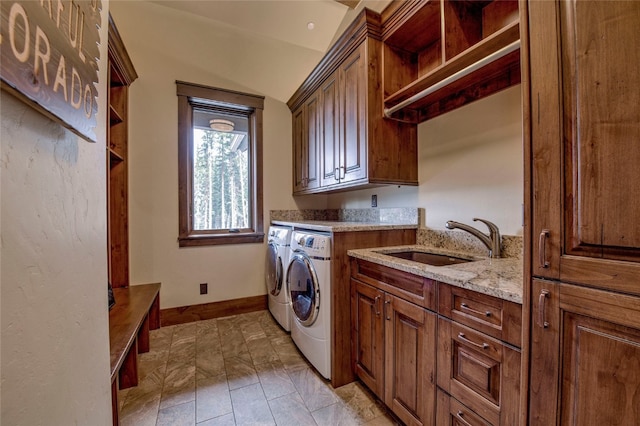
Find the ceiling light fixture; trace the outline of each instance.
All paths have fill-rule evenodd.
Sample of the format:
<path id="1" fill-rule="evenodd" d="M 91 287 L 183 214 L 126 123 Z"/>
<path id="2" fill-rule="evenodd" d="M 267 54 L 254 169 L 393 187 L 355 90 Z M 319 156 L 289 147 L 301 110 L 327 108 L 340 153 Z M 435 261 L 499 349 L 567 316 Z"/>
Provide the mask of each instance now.
<path id="1" fill-rule="evenodd" d="M 308 30 L 312 30 L 316 27 L 315 26 L 314 22 L 308 22 L 307 25 Z"/>
<path id="2" fill-rule="evenodd" d="M 231 132 L 234 130 L 235 126 L 234 122 L 229 120 L 221 119 L 213 119 L 209 121 L 211 129 L 222 132 Z"/>

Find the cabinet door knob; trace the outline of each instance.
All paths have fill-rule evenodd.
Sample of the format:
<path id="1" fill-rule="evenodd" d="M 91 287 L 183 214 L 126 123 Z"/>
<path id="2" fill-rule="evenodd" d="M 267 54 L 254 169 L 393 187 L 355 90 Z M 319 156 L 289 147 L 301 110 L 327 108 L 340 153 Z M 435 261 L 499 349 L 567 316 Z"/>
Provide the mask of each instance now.
<path id="1" fill-rule="evenodd" d="M 385 316 L 386 320 L 391 320 L 391 318 L 388 314 L 387 306 L 390 306 L 391 302 L 391 300 L 385 300 L 384 304 Z"/>
<path id="2" fill-rule="evenodd" d="M 337 166 L 334 170 L 334 179 L 338 181 L 340 180 L 340 168 L 338 167 Z"/>
<path id="3" fill-rule="evenodd" d="M 374 302 L 374 306 L 375 314 L 376 316 L 380 316 L 381 313 L 379 307 L 380 296 L 379 295 L 375 297 Z"/>
<path id="4" fill-rule="evenodd" d="M 539 235 L 539 245 L 538 249 L 539 261 L 539 266 L 543 268 L 549 268 L 550 264 L 546 257 L 546 242 L 550 234 L 550 230 L 544 228 Z"/>

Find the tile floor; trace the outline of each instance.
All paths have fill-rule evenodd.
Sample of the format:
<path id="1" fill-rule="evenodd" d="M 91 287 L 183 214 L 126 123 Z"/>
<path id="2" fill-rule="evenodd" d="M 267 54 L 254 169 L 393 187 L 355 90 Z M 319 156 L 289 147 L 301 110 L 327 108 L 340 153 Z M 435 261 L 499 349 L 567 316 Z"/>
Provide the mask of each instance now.
<path id="1" fill-rule="evenodd" d="M 139 385 L 119 392 L 121 425 L 197 425 L 201 426 L 234 425 L 365 425 L 376 426 L 396 424 L 384 409 L 360 383 L 356 382 L 335 389 L 315 371 L 296 348 L 289 335 L 277 324 L 267 310 L 240 315 L 161 328 L 151 332 L 151 351 L 139 357 Z"/>

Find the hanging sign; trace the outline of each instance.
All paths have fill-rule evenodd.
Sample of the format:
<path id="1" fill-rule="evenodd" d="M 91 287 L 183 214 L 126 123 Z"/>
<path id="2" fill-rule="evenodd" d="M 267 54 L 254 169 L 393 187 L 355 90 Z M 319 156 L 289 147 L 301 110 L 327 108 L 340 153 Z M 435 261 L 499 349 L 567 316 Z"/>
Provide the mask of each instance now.
<path id="1" fill-rule="evenodd" d="M 13 93 L 38 110 L 91 142 L 96 142 L 95 126 L 96 127 L 98 71 L 101 16 L 102 0 L 25 0 L 21 1 L 1 0 L 0 5 L 0 75 L 3 89 Z"/>

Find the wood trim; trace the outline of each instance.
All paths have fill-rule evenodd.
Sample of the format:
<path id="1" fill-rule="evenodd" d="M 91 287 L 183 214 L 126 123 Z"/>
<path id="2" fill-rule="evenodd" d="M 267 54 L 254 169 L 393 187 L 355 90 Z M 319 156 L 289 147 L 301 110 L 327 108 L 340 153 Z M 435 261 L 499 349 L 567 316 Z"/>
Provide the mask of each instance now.
<path id="1" fill-rule="evenodd" d="M 223 317 L 233 315 L 258 311 L 268 309 L 268 305 L 267 294 L 256 296 L 202 304 L 162 309 L 160 311 L 160 317 L 161 327 L 187 323 L 201 320 L 205 320 Z"/>
<path id="2" fill-rule="evenodd" d="M 138 77 L 132 62 L 129 56 L 123 41 L 117 29 L 114 20 L 109 12 L 108 43 L 108 52 L 109 58 L 117 71 L 122 83 L 128 86 L 132 84 Z"/>
<path id="3" fill-rule="evenodd" d="M 189 98 L 196 98 L 203 101 L 211 99 L 215 103 L 223 102 L 235 105 L 241 105 L 258 109 L 264 109 L 264 96 L 251 94 L 225 89 L 219 88 L 176 80 L 177 96 L 185 96 Z"/>
<path id="4" fill-rule="evenodd" d="M 287 103 L 291 111 L 295 110 L 312 94 L 317 90 L 320 86 L 355 49 L 368 37 L 372 37 L 377 40 L 380 40 L 380 14 L 365 8 L 345 31 L 338 41 L 334 44 L 320 62 L 292 96 Z"/>

